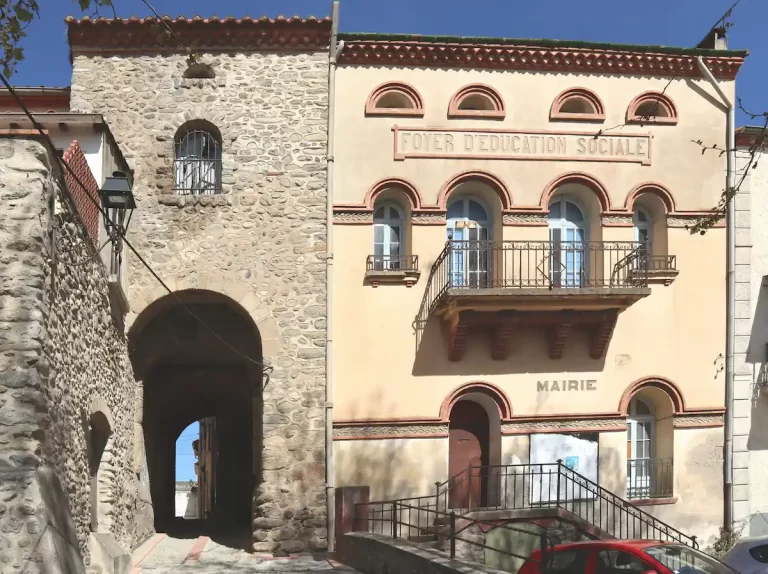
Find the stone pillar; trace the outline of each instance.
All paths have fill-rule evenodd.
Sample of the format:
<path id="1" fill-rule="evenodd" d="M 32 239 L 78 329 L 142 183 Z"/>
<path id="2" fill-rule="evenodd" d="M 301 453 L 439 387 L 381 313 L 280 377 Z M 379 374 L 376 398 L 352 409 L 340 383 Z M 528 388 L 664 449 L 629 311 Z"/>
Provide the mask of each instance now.
<path id="1" fill-rule="evenodd" d="M 751 424 L 751 409 L 753 394 L 752 374 L 754 368 L 746 361 L 752 325 L 751 284 L 751 256 L 752 246 L 751 231 L 750 186 L 748 175 L 732 202 L 735 213 L 735 310 L 734 383 L 733 423 L 733 517 L 737 530 L 742 520 L 745 527 L 744 533 L 749 532 L 750 503 L 749 488 L 749 454 L 748 441 Z M 745 169 L 743 165 L 736 165 L 737 169 Z"/>
<path id="2" fill-rule="evenodd" d="M 343 535 L 349 532 L 366 531 L 370 508 L 366 506 L 359 508 L 356 513 L 356 505 L 370 503 L 370 486 L 365 486 L 348 487 L 340 487 L 335 489 L 335 528 L 333 533 L 336 543 L 337 553 L 343 556 Z"/>

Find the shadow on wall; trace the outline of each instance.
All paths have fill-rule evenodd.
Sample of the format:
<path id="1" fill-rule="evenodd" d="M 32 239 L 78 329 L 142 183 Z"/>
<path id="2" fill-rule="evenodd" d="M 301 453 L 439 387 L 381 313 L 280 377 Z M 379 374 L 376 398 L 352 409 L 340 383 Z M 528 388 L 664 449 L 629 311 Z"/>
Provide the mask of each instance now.
<path id="1" fill-rule="evenodd" d="M 759 292 L 758 299 L 752 324 L 746 359 L 747 363 L 758 366 L 758 375 L 753 391 L 751 411 L 751 426 L 748 441 L 748 450 L 768 450 L 768 388 L 768 334 L 768 289 L 762 288 Z"/>
<path id="2" fill-rule="evenodd" d="M 568 372 L 601 372 L 604 368 L 606 358 L 592 359 L 589 354 L 589 337 L 585 330 L 575 329 L 566 342 L 562 358 L 554 360 L 549 357 L 549 334 L 542 328 L 523 327 L 512 334 L 507 359 L 495 360 L 490 357 L 493 343 L 491 330 L 486 327 L 470 326 L 466 338 L 466 347 L 460 361 L 450 361 L 445 337 L 442 332 L 440 319 L 433 317 L 427 323 L 421 336 L 412 371 L 413 376 L 455 375 L 475 378 L 493 375 L 535 373 Z"/>
<path id="3" fill-rule="evenodd" d="M 336 486 L 370 486 L 371 500 L 388 500 L 419 496 L 427 496 L 434 494 L 434 484 L 428 489 L 421 486 L 424 476 L 438 476 L 442 480 L 447 479 L 447 460 L 440 464 L 437 459 L 423 460 L 415 460 L 402 444 L 403 439 L 385 439 L 381 440 L 366 440 L 364 448 L 353 448 L 361 445 L 361 441 L 336 441 L 335 466 L 341 470 Z M 362 405 L 357 404 L 351 408 L 349 419 L 362 420 L 374 418 L 373 409 L 369 410 Z M 384 395 L 378 392 L 372 402 L 377 405 L 375 412 L 378 417 L 394 416 L 394 409 L 392 405 L 384 409 L 378 406 L 385 402 Z M 431 442 L 440 439 L 406 439 L 410 442 Z M 347 449 L 345 443 L 351 443 L 352 448 Z"/>

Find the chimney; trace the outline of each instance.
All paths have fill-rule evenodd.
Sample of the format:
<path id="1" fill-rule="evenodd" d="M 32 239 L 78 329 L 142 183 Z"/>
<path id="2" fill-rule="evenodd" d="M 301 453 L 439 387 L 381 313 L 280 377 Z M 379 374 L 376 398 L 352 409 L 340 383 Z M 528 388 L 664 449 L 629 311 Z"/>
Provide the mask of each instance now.
<path id="1" fill-rule="evenodd" d="M 728 49 L 726 27 L 722 26 L 717 26 L 710 30 L 701 42 L 695 47 L 703 49 L 726 50 Z"/>

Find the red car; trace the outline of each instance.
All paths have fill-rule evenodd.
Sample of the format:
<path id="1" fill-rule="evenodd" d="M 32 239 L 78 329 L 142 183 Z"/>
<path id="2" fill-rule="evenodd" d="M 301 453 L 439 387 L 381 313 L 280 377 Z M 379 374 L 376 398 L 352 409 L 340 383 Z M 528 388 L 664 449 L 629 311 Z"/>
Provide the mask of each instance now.
<path id="1" fill-rule="evenodd" d="M 737 574 L 735 570 L 709 556 L 682 544 L 647 540 L 602 540 L 598 541 L 565 544 L 554 547 L 547 574 Z M 541 550 L 535 550 L 519 570 L 517 574 L 540 574 Z"/>

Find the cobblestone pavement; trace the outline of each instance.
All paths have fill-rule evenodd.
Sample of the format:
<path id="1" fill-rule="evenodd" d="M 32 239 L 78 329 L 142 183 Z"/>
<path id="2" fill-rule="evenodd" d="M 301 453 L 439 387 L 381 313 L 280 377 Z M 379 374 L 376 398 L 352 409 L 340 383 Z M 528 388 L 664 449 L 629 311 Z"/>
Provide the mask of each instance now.
<path id="1" fill-rule="evenodd" d="M 288 558 L 275 558 L 266 555 L 254 554 L 219 544 L 206 537 L 192 538 L 176 538 L 160 534 L 153 537 L 134 552 L 132 574 L 181 574 L 191 572 L 202 574 L 232 573 L 236 574 L 255 573 L 282 573 L 305 574 L 321 573 L 334 574 L 359 574 L 355 570 L 331 560 L 324 554 L 305 554 Z"/>

